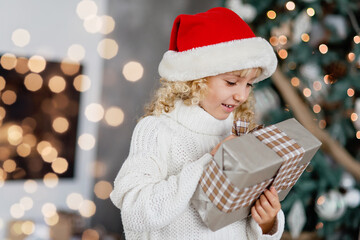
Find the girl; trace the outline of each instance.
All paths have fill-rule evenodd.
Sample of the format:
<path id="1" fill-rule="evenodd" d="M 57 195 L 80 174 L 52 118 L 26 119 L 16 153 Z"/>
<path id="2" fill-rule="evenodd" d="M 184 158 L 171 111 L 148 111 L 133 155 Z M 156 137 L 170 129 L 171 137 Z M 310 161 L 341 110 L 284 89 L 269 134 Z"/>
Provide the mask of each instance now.
<path id="1" fill-rule="evenodd" d="M 254 98 L 251 91 L 253 84 L 270 76 L 275 71 L 277 60 L 272 48 L 266 40 L 255 36 L 249 27 L 237 14 L 226 8 L 213 8 L 206 12 L 193 15 L 181 15 L 176 18 L 172 30 L 169 50 L 164 55 L 159 67 L 162 85 L 158 90 L 144 117 L 139 121 L 133 132 L 129 155 L 115 179 L 111 200 L 121 210 L 126 239 L 257 239 L 280 239 L 284 226 L 284 215 L 280 208 L 280 203 L 275 189 L 267 190 L 257 201 L 251 210 L 252 216 L 234 223 L 214 232 L 207 228 L 190 202 L 205 166 L 215 154 L 221 143 L 236 136 L 229 136 L 234 118 L 245 117 L 254 125 L 253 106 L 254 108 Z"/>

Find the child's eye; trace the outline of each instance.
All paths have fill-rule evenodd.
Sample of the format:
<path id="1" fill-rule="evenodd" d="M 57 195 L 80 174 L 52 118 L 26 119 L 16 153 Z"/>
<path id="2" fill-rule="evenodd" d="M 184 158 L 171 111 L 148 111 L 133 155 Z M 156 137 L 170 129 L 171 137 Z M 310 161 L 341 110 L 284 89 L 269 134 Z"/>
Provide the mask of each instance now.
<path id="1" fill-rule="evenodd" d="M 246 84 L 251 87 L 255 86 L 254 85 L 250 83 Z"/>
<path id="2" fill-rule="evenodd" d="M 226 81 L 227 84 L 231 86 L 235 85 L 237 83 L 234 82 Z"/>

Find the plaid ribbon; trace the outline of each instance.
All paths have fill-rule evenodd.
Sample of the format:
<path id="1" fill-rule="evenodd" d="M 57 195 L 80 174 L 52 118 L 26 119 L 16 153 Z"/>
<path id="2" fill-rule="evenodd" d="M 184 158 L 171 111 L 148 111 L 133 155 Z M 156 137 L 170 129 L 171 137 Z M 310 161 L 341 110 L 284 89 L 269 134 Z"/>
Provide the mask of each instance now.
<path id="1" fill-rule="evenodd" d="M 304 149 L 277 128 L 273 125 L 262 129 L 258 127 L 252 130 L 254 135 L 263 143 L 276 152 L 284 161 L 276 175 L 275 179 L 271 178 L 253 186 L 245 188 L 241 190 L 234 186 L 218 166 L 214 160 L 211 160 L 205 169 L 200 180 L 200 184 L 203 190 L 213 204 L 220 210 L 226 213 L 232 212 L 240 208 L 249 206 L 253 204 L 267 187 L 271 184 L 279 191 L 284 190 L 293 186 L 306 168 L 308 164 L 297 166 L 304 154 Z M 248 123 L 241 120 L 234 122 L 233 131 L 242 135 L 248 133 Z"/>

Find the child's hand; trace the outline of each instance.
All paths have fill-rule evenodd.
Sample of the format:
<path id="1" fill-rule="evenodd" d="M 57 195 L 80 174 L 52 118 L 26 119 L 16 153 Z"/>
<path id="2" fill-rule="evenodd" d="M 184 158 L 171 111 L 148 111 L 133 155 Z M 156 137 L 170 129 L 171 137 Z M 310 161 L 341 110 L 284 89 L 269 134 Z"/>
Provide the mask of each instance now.
<path id="1" fill-rule="evenodd" d="M 213 157 L 214 156 L 221 144 L 228 140 L 238 137 L 239 136 L 231 135 L 227 137 L 216 146 L 214 147 L 210 153 Z"/>
<path id="2" fill-rule="evenodd" d="M 266 189 L 265 191 L 255 203 L 253 207 L 251 209 L 252 216 L 254 220 L 258 223 L 261 228 L 263 232 L 263 234 L 267 234 L 272 228 L 275 222 L 277 214 L 280 210 L 281 206 L 277 192 L 275 188 L 271 186 L 270 191 Z"/>

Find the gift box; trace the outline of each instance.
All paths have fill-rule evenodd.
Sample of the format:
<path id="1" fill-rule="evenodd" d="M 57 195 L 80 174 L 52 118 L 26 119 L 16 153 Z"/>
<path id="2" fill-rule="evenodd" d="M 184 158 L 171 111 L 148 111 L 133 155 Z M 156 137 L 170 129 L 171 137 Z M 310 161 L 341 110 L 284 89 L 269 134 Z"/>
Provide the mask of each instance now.
<path id="1" fill-rule="evenodd" d="M 321 142 L 315 137 L 298 122 L 294 118 L 261 129 L 257 129 L 249 133 L 246 122 L 237 122 L 236 129 L 242 133 L 248 133 L 223 143 L 218 150 L 213 159 L 206 167 L 191 201 L 193 205 L 199 213 L 204 223 L 213 231 L 215 231 L 232 223 L 245 218 L 249 216 L 251 207 L 267 187 L 274 186 L 278 193 L 280 201 L 284 199 L 308 165 L 311 160 L 321 145 Z"/>

